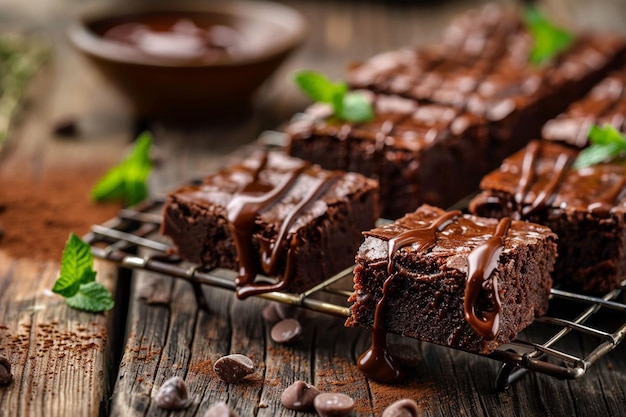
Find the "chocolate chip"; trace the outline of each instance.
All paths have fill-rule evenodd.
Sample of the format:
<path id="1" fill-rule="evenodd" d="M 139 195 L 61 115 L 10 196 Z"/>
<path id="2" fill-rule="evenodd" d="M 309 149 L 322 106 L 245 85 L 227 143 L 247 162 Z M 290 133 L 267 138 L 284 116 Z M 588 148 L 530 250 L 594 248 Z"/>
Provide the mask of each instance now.
<path id="1" fill-rule="evenodd" d="M 183 379 L 177 376 L 166 380 L 160 388 L 155 397 L 155 403 L 160 407 L 169 410 L 180 410 L 188 407 L 191 403 L 185 383 Z"/>
<path id="2" fill-rule="evenodd" d="M 382 417 L 417 417 L 419 414 L 419 410 L 416 402 L 410 399 L 402 399 L 393 403 L 386 408 L 383 412 Z"/>
<path id="3" fill-rule="evenodd" d="M 298 411 L 308 411 L 314 409 L 314 399 L 320 393 L 317 388 L 303 381 L 297 381 L 285 389 L 281 396 L 281 402 L 286 408 Z"/>
<path id="4" fill-rule="evenodd" d="M 321 393 L 314 398 L 314 407 L 315 409 L 321 417 L 344 417 L 350 414 L 354 407 L 354 400 L 347 395 L 340 393 Z"/>
<path id="5" fill-rule="evenodd" d="M 220 401 L 213 404 L 207 411 L 204 415 L 204 417 L 239 417 L 224 401 Z"/>
<path id="6" fill-rule="evenodd" d="M 267 322 L 272 323 L 276 322 L 280 320 L 280 316 L 278 314 L 276 306 L 276 303 L 269 303 L 262 311 L 262 315 L 263 319 Z"/>
<path id="7" fill-rule="evenodd" d="M 53 132 L 56 136 L 67 137 L 76 137 L 78 134 L 78 129 L 76 121 L 73 117 L 65 117 L 61 118 L 56 121 L 53 126 Z"/>
<path id="8" fill-rule="evenodd" d="M 223 381 L 227 383 L 235 383 L 240 381 L 248 375 L 253 373 L 255 369 L 252 360 L 246 356 L 241 354 L 231 354 L 218 359 L 214 364 L 214 370 Z"/>
<path id="9" fill-rule="evenodd" d="M 0 356 L 0 386 L 8 385 L 12 382 L 13 378 L 11 371 L 11 364 L 7 358 Z"/>
<path id="10" fill-rule="evenodd" d="M 304 311 L 303 309 L 295 305 L 276 302 L 271 302 L 263 309 L 262 314 L 264 320 L 271 323 L 276 322 L 282 319 L 293 318 L 297 319 L 303 315 Z"/>
<path id="11" fill-rule="evenodd" d="M 271 338 L 277 343 L 287 344 L 294 343 L 301 339 L 303 330 L 301 325 L 298 320 L 294 319 L 284 319 L 277 323 L 273 326 L 270 334 Z"/>
<path id="12" fill-rule="evenodd" d="M 398 363 L 404 367 L 412 368 L 416 367 L 418 363 L 420 358 L 419 353 L 415 348 L 407 344 L 401 343 L 390 343 L 388 346 L 388 350 L 390 354 Z"/>

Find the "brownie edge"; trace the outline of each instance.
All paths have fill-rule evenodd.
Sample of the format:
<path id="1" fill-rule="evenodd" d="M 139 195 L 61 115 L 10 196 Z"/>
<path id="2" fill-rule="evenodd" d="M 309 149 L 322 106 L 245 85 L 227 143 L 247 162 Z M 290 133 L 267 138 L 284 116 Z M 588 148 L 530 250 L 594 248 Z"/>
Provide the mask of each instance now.
<path id="1" fill-rule="evenodd" d="M 546 227 L 531 223 L 511 220 L 502 240 L 501 252 L 493 269 L 486 277 L 472 306 L 483 318 L 495 311 L 499 321 L 492 336 L 481 335 L 466 318 L 464 297 L 468 280 L 469 257 L 486 246 L 499 226 L 499 220 L 452 213 L 424 204 L 415 211 L 393 223 L 365 232 L 366 239 L 357 253 L 354 274 L 354 291 L 349 300 L 352 304 L 346 326 L 373 327 L 376 305 L 383 295 L 383 285 L 389 277 L 393 276 L 386 289 L 382 323 L 385 330 L 426 341 L 477 353 L 488 354 L 501 345 L 512 341 L 521 330 L 533 322 L 535 316 L 546 313 L 552 281 L 550 276 L 556 257 L 556 235 Z M 395 249 L 391 260 L 388 255 L 391 241 L 407 234 L 430 230 L 445 216 L 452 218 L 433 232 L 431 246 L 414 243 Z"/>
<path id="2" fill-rule="evenodd" d="M 376 182 L 357 174 L 326 170 L 279 152 L 260 152 L 207 178 L 202 185 L 183 187 L 169 195 L 163 210 L 162 234 L 171 238 L 181 258 L 210 268 L 224 268 L 238 271 L 237 295 L 243 298 L 248 295 L 274 290 L 301 292 L 354 264 L 354 254 L 362 240 L 361 231 L 373 227 L 378 215 L 378 186 Z M 273 287 L 255 282 L 257 274 L 278 278 L 277 286 Z"/>

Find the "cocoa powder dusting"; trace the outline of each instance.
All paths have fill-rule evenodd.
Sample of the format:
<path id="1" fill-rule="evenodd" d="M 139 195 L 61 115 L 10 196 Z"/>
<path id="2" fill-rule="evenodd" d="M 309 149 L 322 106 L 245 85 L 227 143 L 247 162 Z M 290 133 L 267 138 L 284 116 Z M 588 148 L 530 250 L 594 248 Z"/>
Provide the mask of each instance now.
<path id="1" fill-rule="evenodd" d="M 91 225 L 101 223 L 113 217 L 121 206 L 117 203 L 97 204 L 91 201 L 89 195 L 91 188 L 103 174 L 105 170 L 81 169 L 67 172 L 47 172 L 42 180 L 37 181 L 21 178 L 15 175 L 0 176 L 0 224 L 3 230 L 0 240 L 0 249 L 15 258 L 31 258 L 60 261 L 64 246 L 70 232 L 74 232 L 80 236 L 88 232 Z"/>

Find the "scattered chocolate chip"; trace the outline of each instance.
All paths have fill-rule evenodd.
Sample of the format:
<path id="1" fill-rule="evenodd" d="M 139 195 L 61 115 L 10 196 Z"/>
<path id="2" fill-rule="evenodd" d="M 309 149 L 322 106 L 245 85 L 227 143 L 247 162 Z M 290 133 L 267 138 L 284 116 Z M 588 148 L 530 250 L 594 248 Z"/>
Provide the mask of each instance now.
<path id="1" fill-rule="evenodd" d="M 12 382 L 13 378 L 11 371 L 11 364 L 7 358 L 0 356 L 0 386 L 8 385 Z"/>
<path id="2" fill-rule="evenodd" d="M 204 415 L 204 417 L 239 417 L 224 401 L 220 401 L 213 404 L 207 411 Z"/>
<path id="3" fill-rule="evenodd" d="M 191 403 L 185 383 L 183 379 L 177 376 L 166 380 L 160 388 L 155 397 L 155 403 L 160 407 L 169 410 L 180 410 L 188 407 Z"/>
<path id="4" fill-rule="evenodd" d="M 321 417 L 344 417 L 350 414 L 354 407 L 354 400 L 347 395 L 340 393 L 321 393 L 314 398 L 314 407 L 315 409 Z"/>
<path id="5" fill-rule="evenodd" d="M 76 137 L 78 134 L 78 129 L 76 121 L 73 117 L 65 117 L 59 119 L 54 123 L 53 128 L 53 132 L 56 136 L 69 137 Z"/>
<path id="6" fill-rule="evenodd" d="M 277 311 L 275 303 L 269 303 L 262 311 L 262 315 L 263 319 L 267 322 L 272 323 L 276 322 L 280 320 L 280 318 Z"/>
<path id="7" fill-rule="evenodd" d="M 277 323 L 273 326 L 270 334 L 271 338 L 277 343 L 287 344 L 294 343 L 301 339 L 302 335 L 303 329 L 299 321 L 295 319 L 284 319 Z"/>
<path id="8" fill-rule="evenodd" d="M 265 321 L 272 323 L 276 322 L 282 319 L 293 318 L 298 318 L 302 316 L 304 312 L 304 310 L 298 306 L 290 304 L 281 303 L 277 302 L 271 302 L 262 310 L 262 315 Z"/>
<path id="9" fill-rule="evenodd" d="M 248 375 L 253 373 L 255 369 L 252 360 L 246 356 L 241 354 L 231 354 L 218 359 L 214 364 L 214 370 L 223 381 L 229 383 L 235 383 L 240 381 Z"/>
<path id="10" fill-rule="evenodd" d="M 415 368 L 418 363 L 420 358 L 419 353 L 415 348 L 407 344 L 399 343 L 390 343 L 388 346 L 388 350 L 391 356 L 397 361 L 400 366 L 411 368 Z"/>
<path id="11" fill-rule="evenodd" d="M 286 408 L 298 411 L 306 411 L 313 410 L 315 397 L 320 394 L 320 391 L 314 386 L 302 381 L 297 381 L 285 389 L 281 396 L 281 402 Z"/>
<path id="12" fill-rule="evenodd" d="M 410 399 L 402 399 L 393 403 L 386 408 L 383 412 L 382 417 L 417 417 L 419 414 L 419 410 L 416 402 Z"/>

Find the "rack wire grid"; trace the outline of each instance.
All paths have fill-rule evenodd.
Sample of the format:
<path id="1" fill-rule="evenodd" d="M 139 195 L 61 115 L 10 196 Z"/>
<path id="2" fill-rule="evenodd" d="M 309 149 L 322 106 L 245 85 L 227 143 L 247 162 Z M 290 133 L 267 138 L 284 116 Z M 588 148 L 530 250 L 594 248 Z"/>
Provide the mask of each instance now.
<path id="1" fill-rule="evenodd" d="M 626 305 L 620 295 L 626 287 L 625 279 L 620 288 L 598 297 L 564 291 L 559 289 L 551 289 L 551 308 L 547 315 L 538 318 L 511 343 L 500 347 L 486 357 L 502 362 L 496 377 L 495 388 L 502 392 L 530 370 L 563 380 L 581 378 L 592 365 L 616 347 L 626 337 Z M 158 273 L 185 280 L 191 283 L 200 308 L 207 308 L 201 285 L 223 288 L 235 292 L 234 272 L 221 269 L 208 269 L 183 261 L 174 254 L 170 245 L 160 237 L 158 232 L 162 218 L 160 212 L 165 199 L 157 198 L 145 202 L 131 209 L 123 209 L 112 219 L 100 225 L 94 225 L 91 230 L 84 238 L 91 246 L 95 257 L 112 262 L 123 268 L 143 270 Z M 350 292 L 342 289 L 337 285 L 341 280 L 352 279 L 352 266 L 336 275 L 300 294 L 273 292 L 257 295 L 265 299 L 293 305 L 339 317 L 346 317 L 350 314 L 347 300 Z M 576 337 L 591 337 L 594 347 L 586 354 L 579 353 L 581 343 L 572 343 L 569 338 Z M 137 255 L 140 249 L 149 249 L 151 254 L 146 256 Z M 532 331 L 538 328 L 542 331 Z"/>

